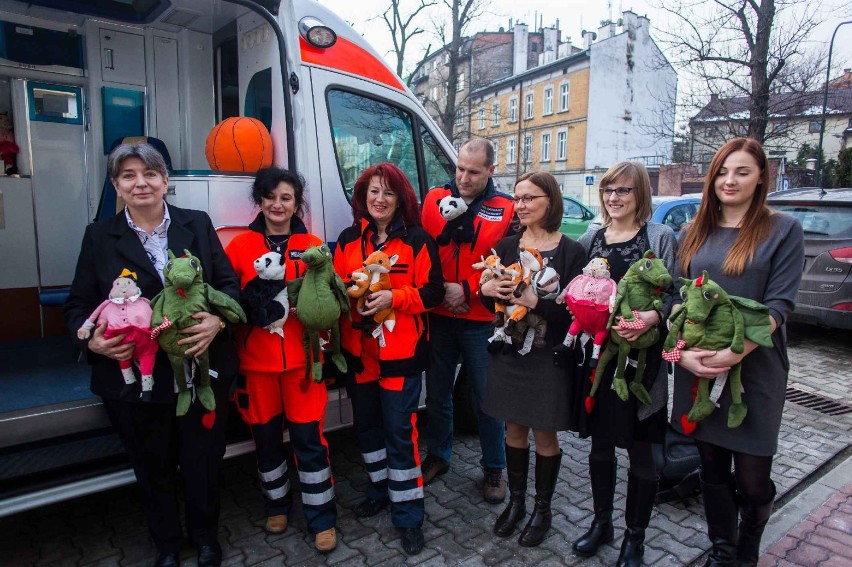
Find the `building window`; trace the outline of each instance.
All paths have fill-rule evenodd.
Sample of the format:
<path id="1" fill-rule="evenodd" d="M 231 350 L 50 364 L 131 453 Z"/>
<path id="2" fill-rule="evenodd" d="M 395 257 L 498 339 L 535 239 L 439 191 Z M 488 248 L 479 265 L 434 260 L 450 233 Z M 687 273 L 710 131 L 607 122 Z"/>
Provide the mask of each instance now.
<path id="1" fill-rule="evenodd" d="M 429 98 L 434 101 L 437 102 L 439 99 L 441 93 L 440 88 L 441 87 L 436 85 L 430 88 L 430 94 Z"/>
<path id="2" fill-rule="evenodd" d="M 486 111 L 484 107 L 480 106 L 478 110 L 478 128 L 481 130 L 485 128 L 486 124 Z"/>
<path id="3" fill-rule="evenodd" d="M 559 112 L 569 111 L 570 82 L 569 81 L 564 83 L 560 84 L 559 97 Z"/>
<path id="4" fill-rule="evenodd" d="M 493 148 L 494 152 L 494 165 L 497 165 L 499 162 L 499 141 L 495 139 L 492 143 Z"/>
<path id="5" fill-rule="evenodd" d="M 464 116 L 463 109 L 464 108 L 460 107 L 456 109 L 455 120 L 455 125 L 459 126 L 464 124 Z"/>
<path id="6" fill-rule="evenodd" d="M 549 115 L 553 113 L 553 87 L 547 87 L 544 91 L 543 115 Z"/>
<path id="7" fill-rule="evenodd" d="M 525 110 L 524 115 L 525 119 L 529 119 L 533 118 L 534 108 L 534 93 L 526 93 L 525 100 Z"/>
<path id="8" fill-rule="evenodd" d="M 532 144 L 532 134 L 525 134 L 523 142 L 523 162 L 528 164 L 531 160 Z"/>
<path id="9" fill-rule="evenodd" d="M 457 92 L 461 92 L 465 87 L 465 74 L 461 72 L 458 76 L 457 82 L 456 89 Z"/>
<path id="10" fill-rule="evenodd" d="M 809 133 L 819 133 L 821 129 L 821 122 L 819 121 L 813 121 L 809 123 Z"/>
<path id="11" fill-rule="evenodd" d="M 551 134 L 549 133 L 543 133 L 541 137 L 541 162 L 550 162 L 550 156 Z"/>
<path id="12" fill-rule="evenodd" d="M 518 118 L 518 102 L 517 98 L 511 98 L 509 101 L 509 122 L 512 123 L 517 122 Z"/>
<path id="13" fill-rule="evenodd" d="M 491 109 L 491 126 L 495 127 L 499 126 L 500 114 L 500 105 L 499 101 L 493 101 Z"/>
<path id="14" fill-rule="evenodd" d="M 507 141 L 507 164 L 516 164 L 516 140 L 513 138 L 509 138 Z"/>
<path id="15" fill-rule="evenodd" d="M 461 142 L 455 142 L 454 144 L 454 148 L 457 154 L 460 150 L 461 146 Z"/>
<path id="16" fill-rule="evenodd" d="M 567 131 L 557 131 L 556 152 L 556 160 L 565 160 L 567 156 Z"/>

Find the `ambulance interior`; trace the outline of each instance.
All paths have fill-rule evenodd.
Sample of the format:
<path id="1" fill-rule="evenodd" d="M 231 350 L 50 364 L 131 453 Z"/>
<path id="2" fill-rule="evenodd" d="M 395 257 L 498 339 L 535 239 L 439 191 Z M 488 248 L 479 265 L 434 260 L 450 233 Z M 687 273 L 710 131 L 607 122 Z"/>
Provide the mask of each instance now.
<path id="1" fill-rule="evenodd" d="M 151 136 L 164 142 L 172 162 L 168 200 L 176 204 L 210 211 L 216 225 L 246 225 L 255 213 L 248 197 L 252 175 L 211 172 L 205 156 L 206 135 L 221 119 L 239 115 L 259 118 L 278 140 L 283 137 L 283 112 L 279 128 L 273 126 L 272 80 L 279 60 L 276 36 L 261 17 L 245 7 L 220 1 L 162 0 L 38 0 L 27 2 L 0 0 L 0 147 L 5 161 L 0 181 L 0 310 L 4 324 L 0 329 L 0 484 L 13 491 L 16 479 L 26 476 L 29 483 L 47 468 L 71 465 L 79 455 L 120 459 L 121 448 L 115 436 L 99 437 L 109 427 L 99 403 L 89 390 L 89 369 L 64 324 L 61 306 L 72 279 L 85 225 L 114 214 L 120 206 L 111 191 L 102 199 L 106 175 L 106 157 L 115 140 Z M 42 445 L 60 432 L 68 437 L 67 464 L 51 455 L 51 463 L 40 464 Z M 277 1 L 260 1 L 275 10 Z"/>

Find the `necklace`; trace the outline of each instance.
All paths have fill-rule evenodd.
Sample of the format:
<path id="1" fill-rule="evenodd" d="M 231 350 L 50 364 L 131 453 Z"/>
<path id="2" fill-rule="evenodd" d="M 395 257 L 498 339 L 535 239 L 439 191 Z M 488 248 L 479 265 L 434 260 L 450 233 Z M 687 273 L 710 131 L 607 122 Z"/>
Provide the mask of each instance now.
<path id="1" fill-rule="evenodd" d="M 286 245 L 290 236 L 288 233 L 284 235 L 264 235 L 266 244 L 269 250 L 276 252 L 280 254 L 282 247 L 286 247 Z"/>
<path id="2" fill-rule="evenodd" d="M 548 246 L 557 245 L 561 237 L 561 233 L 556 233 L 554 234 L 548 234 L 541 238 L 536 239 L 530 238 L 526 239 L 522 238 L 521 245 L 525 247 L 535 248 L 540 251 L 545 250 L 549 250 Z"/>

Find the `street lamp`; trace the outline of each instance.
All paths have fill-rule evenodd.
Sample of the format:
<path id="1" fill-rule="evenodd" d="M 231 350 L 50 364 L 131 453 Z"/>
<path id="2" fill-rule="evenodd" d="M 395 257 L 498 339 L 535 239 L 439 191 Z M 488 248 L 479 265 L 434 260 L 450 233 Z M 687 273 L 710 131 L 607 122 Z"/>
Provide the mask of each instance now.
<path id="1" fill-rule="evenodd" d="M 825 84 L 824 89 L 823 106 L 822 110 L 821 125 L 819 136 L 816 173 L 816 186 L 821 187 L 821 178 L 823 145 L 823 141 L 826 119 L 826 112 L 829 82 L 831 66 L 831 58 L 834 40 L 837 32 L 842 25 L 852 24 L 852 20 L 839 23 L 836 27 L 832 35 L 829 50 Z"/>

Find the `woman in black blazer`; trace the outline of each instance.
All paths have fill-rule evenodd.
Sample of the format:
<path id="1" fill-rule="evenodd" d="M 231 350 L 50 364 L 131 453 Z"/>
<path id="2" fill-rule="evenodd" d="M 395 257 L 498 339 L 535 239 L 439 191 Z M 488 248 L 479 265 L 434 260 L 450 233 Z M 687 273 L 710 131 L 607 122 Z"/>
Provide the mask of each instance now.
<path id="1" fill-rule="evenodd" d="M 195 314 L 199 324 L 186 330 L 185 342 L 193 346 L 186 352 L 197 355 L 209 349 L 217 410 L 210 416 L 197 400 L 184 417 L 176 417 L 175 377 L 164 351 L 157 351 L 151 403 L 140 402 L 138 387 L 128 395 L 118 361 L 130 358 L 133 346 L 119 344 L 123 337 L 104 338 L 105 323 L 93 329 L 90 338 L 81 342 L 92 368 L 91 391 L 103 399 L 104 406 L 130 458 L 138 482 L 148 526 L 157 547 L 157 567 L 178 565 L 183 536 L 176 496 L 179 464 L 183 478 L 188 538 L 198 549 L 198 566 L 219 566 L 222 552 L 217 540 L 219 505 L 218 471 L 225 451 L 224 432 L 231 379 L 237 371 L 236 350 L 224 331 L 225 321 L 214 312 Z M 73 334 L 108 296 L 114 279 L 126 268 L 135 273 L 143 297 L 150 299 L 163 289 L 162 268 L 167 259 L 167 248 L 180 256 L 185 248 L 201 260 L 204 282 L 238 300 L 240 283 L 228 260 L 207 214 L 164 204 L 169 177 L 161 154 L 146 143 L 120 145 L 111 152 L 107 169 L 119 196 L 125 201 L 125 209 L 113 217 L 87 226 L 70 293 L 64 308 L 66 321 Z"/>

